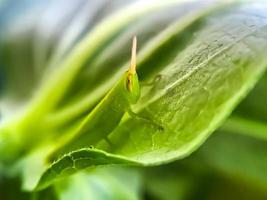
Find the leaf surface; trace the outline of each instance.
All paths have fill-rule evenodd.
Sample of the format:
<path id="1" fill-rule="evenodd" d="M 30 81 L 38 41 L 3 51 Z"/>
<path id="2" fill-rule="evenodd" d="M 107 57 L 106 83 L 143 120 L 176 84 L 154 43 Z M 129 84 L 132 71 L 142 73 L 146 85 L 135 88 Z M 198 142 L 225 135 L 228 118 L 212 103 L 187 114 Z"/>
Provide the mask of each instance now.
<path id="1" fill-rule="evenodd" d="M 85 168 L 98 166 L 105 165 L 115 164 L 120 165 L 133 165 L 137 166 L 141 164 L 122 157 L 107 153 L 103 151 L 95 149 L 89 148 L 86 148 L 71 152 L 68 154 L 63 156 L 58 160 L 51 165 L 42 176 L 35 190 L 41 190 L 45 188 L 59 178 L 70 175 L 76 172 Z"/>
<path id="2" fill-rule="evenodd" d="M 236 105 L 248 92 L 255 84 L 258 79 L 264 72 L 266 65 L 266 57 L 264 53 L 267 43 L 267 24 L 266 15 L 264 11 L 264 6 L 260 7 L 256 4 L 248 4 L 241 6 L 232 8 L 219 14 L 209 16 L 198 30 L 193 33 L 194 35 L 187 47 L 182 50 L 173 61 L 158 72 L 161 77 L 151 88 L 143 88 L 142 92 L 143 96 L 142 99 L 135 108 L 141 116 L 151 119 L 164 127 L 164 132 L 160 131 L 150 124 L 133 119 L 126 120 L 109 136 L 113 147 L 106 147 L 107 151 L 122 155 L 139 161 L 148 164 L 156 164 L 184 157 L 188 155 L 204 142 L 207 137 L 214 131 L 231 112 Z"/>

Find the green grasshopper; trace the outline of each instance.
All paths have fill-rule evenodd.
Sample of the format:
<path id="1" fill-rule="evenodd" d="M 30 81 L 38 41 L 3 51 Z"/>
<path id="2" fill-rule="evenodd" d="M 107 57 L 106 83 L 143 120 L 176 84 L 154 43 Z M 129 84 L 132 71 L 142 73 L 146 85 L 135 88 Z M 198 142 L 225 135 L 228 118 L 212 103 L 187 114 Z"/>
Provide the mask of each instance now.
<path id="1" fill-rule="evenodd" d="M 75 150 L 79 148 L 92 145 L 103 139 L 105 139 L 110 145 L 110 143 L 107 137 L 117 126 L 120 122 L 123 116 L 126 112 L 133 118 L 149 123 L 161 128 L 160 126 L 148 119 L 143 118 L 134 113 L 131 109 L 131 105 L 136 104 L 140 97 L 140 87 L 137 73 L 136 72 L 136 58 L 137 40 L 135 36 L 133 39 L 131 60 L 131 64 L 129 69 L 93 110 L 91 112 L 85 119 L 74 135 L 67 143 L 63 144 L 64 147 L 60 148 L 56 150 L 55 155 L 63 154 L 67 152 Z"/>

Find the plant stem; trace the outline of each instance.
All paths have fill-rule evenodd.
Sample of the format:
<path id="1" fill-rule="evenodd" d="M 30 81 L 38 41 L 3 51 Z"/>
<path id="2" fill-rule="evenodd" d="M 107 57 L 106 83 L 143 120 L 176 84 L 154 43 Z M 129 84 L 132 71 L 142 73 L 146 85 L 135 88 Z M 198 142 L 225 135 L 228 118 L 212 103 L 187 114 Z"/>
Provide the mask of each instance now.
<path id="1" fill-rule="evenodd" d="M 267 140 L 267 124 L 264 123 L 259 121 L 256 121 L 249 119 L 237 116 L 232 116 L 225 122 L 221 128 L 223 130 L 231 132 L 245 135 L 260 139 Z"/>

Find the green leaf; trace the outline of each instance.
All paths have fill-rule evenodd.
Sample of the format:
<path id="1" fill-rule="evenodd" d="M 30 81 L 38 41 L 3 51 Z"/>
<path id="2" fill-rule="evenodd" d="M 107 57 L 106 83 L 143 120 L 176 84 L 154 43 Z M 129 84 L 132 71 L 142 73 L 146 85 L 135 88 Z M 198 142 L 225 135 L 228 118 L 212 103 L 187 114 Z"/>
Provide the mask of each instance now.
<path id="1" fill-rule="evenodd" d="M 200 16 L 201 20 L 193 33 L 186 33 L 190 35 L 186 46 L 181 47 L 168 62 L 161 65 L 148 76 L 152 81 L 156 76 L 161 77 L 150 86 L 142 87 L 142 98 L 133 109 L 142 117 L 148 120 L 140 120 L 126 116 L 121 123 L 109 136 L 109 144 L 104 140 L 94 145 L 98 148 L 110 153 L 100 151 L 98 156 L 107 155 L 105 164 L 119 164 L 118 160 L 113 160 L 118 154 L 125 164 L 156 165 L 172 161 L 187 156 L 200 146 L 231 112 L 237 104 L 253 87 L 266 68 L 267 60 L 264 51 L 267 46 L 267 23 L 264 3 L 260 8 L 252 3 L 247 4 L 227 8 L 221 12 L 214 14 Z M 182 26 L 182 30 L 175 24 L 167 31 L 163 31 L 152 43 L 159 42 L 158 37 L 164 42 L 158 46 L 154 44 L 156 48 L 164 46 L 169 48 L 176 37 L 181 39 L 181 31 L 191 30 L 195 20 L 185 20 L 178 25 Z M 65 168 L 64 164 L 68 161 L 66 167 L 73 166 L 73 160 L 68 156 L 61 159 L 45 173 L 39 184 L 49 185 L 60 173 L 51 172 L 56 166 Z M 146 63 L 146 59 L 157 60 L 157 51 L 152 51 L 149 46 L 142 51 L 151 50 L 143 58 L 139 67 L 142 75 L 142 69 L 150 67 L 150 62 Z M 163 130 L 157 129 L 149 120 L 153 121 L 163 127 Z M 85 163 L 84 167 L 90 166 L 94 163 Z"/>
<path id="2" fill-rule="evenodd" d="M 110 152 L 128 157 L 147 164 L 158 164 L 185 157 L 200 146 L 205 140 L 222 122 L 231 112 L 237 104 L 248 92 L 255 84 L 266 68 L 266 57 L 264 51 L 267 46 L 267 23 L 264 9 L 266 5 L 260 7 L 249 4 L 233 8 L 216 15 L 208 16 L 201 27 L 196 31 L 187 46 L 171 61 L 172 62 L 156 73 L 161 75 L 161 79 L 151 88 L 142 88 L 142 99 L 135 108 L 140 114 L 146 118 L 150 118 L 157 122 L 164 127 L 164 132 L 158 131 L 150 125 L 133 119 L 126 120 L 114 131 L 110 135 L 111 147 L 103 145 L 98 147 L 103 148 Z"/>
<path id="3" fill-rule="evenodd" d="M 111 164 L 128 165 L 136 165 L 136 166 L 140 165 L 138 162 L 132 161 L 119 156 L 113 155 L 100 150 L 89 148 L 85 148 L 75 151 L 69 153 L 69 154 L 65 155 L 58 160 L 52 164 L 50 168 L 46 170 L 46 171 L 42 176 L 37 186 L 36 185 L 36 190 L 41 190 L 45 188 L 57 179 L 74 173 L 85 168 Z"/>

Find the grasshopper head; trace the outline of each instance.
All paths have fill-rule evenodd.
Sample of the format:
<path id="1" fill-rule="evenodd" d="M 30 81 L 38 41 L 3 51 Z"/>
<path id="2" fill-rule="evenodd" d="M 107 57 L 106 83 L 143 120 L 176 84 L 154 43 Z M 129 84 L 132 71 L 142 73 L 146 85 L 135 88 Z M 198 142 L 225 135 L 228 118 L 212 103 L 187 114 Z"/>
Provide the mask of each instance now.
<path id="1" fill-rule="evenodd" d="M 128 95 L 127 94 L 128 101 L 132 104 L 136 103 L 140 97 L 140 89 L 138 77 L 137 73 L 133 74 L 131 74 L 128 70 L 126 78 L 126 88 Z"/>
<path id="2" fill-rule="evenodd" d="M 126 75 L 126 87 L 128 95 L 127 96 L 130 103 L 133 104 L 137 102 L 140 96 L 140 88 L 139 83 L 138 76 L 136 72 L 136 58 L 137 40 L 135 36 L 133 39 L 132 51 L 131 64 L 130 68 L 127 72 Z"/>

